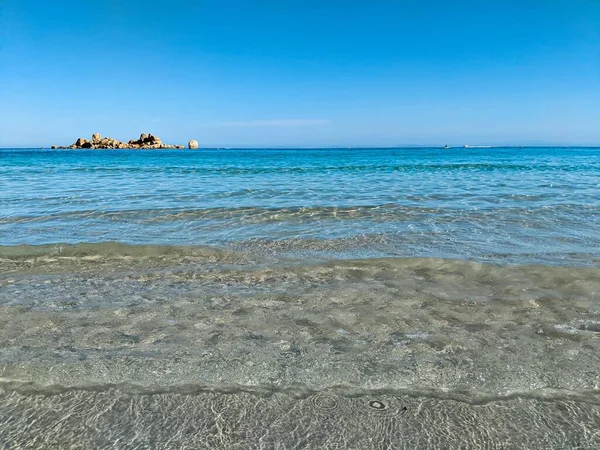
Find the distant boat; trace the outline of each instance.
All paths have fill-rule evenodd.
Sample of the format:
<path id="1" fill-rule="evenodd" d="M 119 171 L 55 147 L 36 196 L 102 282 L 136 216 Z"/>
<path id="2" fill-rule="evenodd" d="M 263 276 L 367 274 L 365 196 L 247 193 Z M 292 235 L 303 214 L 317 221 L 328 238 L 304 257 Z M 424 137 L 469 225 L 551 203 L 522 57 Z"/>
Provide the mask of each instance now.
<path id="1" fill-rule="evenodd" d="M 451 147 L 447 144 L 442 148 L 446 149 L 450 149 Z"/>

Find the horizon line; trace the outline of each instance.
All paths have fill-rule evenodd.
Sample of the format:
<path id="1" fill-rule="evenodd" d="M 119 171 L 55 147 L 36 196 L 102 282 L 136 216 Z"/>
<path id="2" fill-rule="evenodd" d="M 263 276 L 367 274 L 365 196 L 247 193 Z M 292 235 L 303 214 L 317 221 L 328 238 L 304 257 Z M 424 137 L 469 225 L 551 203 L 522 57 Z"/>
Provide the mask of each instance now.
<path id="1" fill-rule="evenodd" d="M 475 149 L 479 150 L 483 149 L 506 148 L 600 148 L 600 143 L 598 144 L 540 144 L 520 145 L 514 144 L 492 145 L 468 145 L 466 148 L 464 145 L 450 146 L 446 148 L 442 145 L 438 144 L 414 144 L 379 146 L 370 146 L 366 145 L 354 146 L 341 145 L 323 146 L 294 146 L 290 145 L 276 146 L 263 146 L 259 145 L 245 146 L 231 146 L 227 145 L 215 146 L 199 146 L 198 149 L 229 150 L 240 149 L 238 150 L 281 149 L 353 149 L 416 149 L 421 148 L 426 149 L 463 149 L 470 150 Z M 53 150 L 57 151 L 62 150 L 93 151 L 106 150 L 119 151 L 128 150 L 132 151 L 189 150 L 189 148 L 179 149 L 95 149 L 51 149 L 51 146 L 11 146 L 9 147 L 0 147 L 0 150 Z"/>

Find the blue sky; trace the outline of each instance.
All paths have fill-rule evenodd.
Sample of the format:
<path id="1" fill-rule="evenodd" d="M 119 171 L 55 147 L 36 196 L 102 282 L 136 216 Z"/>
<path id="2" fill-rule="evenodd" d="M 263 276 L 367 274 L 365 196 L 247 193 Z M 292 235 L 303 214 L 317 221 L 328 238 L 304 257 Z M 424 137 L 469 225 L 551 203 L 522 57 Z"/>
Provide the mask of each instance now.
<path id="1" fill-rule="evenodd" d="M 0 5 L 0 147 L 67 144 L 96 132 L 124 140 L 150 131 L 170 143 L 185 143 L 194 137 L 203 146 L 358 146 L 497 144 L 600 144 L 600 0 L 412 1 L 205 1 L 1 0 Z"/>

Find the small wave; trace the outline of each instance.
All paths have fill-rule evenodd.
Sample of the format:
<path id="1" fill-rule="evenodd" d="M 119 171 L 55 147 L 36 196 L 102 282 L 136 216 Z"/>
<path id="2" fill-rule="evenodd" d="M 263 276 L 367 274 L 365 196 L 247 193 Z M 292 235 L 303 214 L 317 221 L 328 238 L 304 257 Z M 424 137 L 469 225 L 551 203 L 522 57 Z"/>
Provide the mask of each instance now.
<path id="1" fill-rule="evenodd" d="M 454 256 L 440 257 L 436 255 L 418 256 L 405 247 L 412 243 L 396 235 L 371 233 L 337 238 L 318 238 L 302 237 L 281 239 L 263 238 L 254 238 L 229 242 L 218 246 L 133 244 L 113 241 L 90 243 L 56 243 L 37 245 L 22 244 L 16 245 L 0 245 L 0 262 L 8 263 L 15 271 L 22 262 L 29 267 L 46 264 L 49 260 L 58 265 L 64 262 L 68 265 L 76 261 L 99 263 L 117 260 L 132 261 L 154 260 L 169 264 L 182 264 L 192 261 L 231 263 L 287 261 L 295 264 L 310 265 L 317 263 L 370 265 L 374 267 L 394 265 L 400 267 L 415 265 L 429 265 L 433 267 L 450 264 L 473 266 L 479 264 L 506 265 L 524 267 L 536 267 L 540 264 L 527 265 L 521 261 L 541 261 L 549 267 L 595 268 L 600 265 L 600 261 L 594 253 L 571 253 L 561 258 L 552 255 L 548 261 L 540 259 L 540 254 L 521 251 L 516 259 L 513 254 L 493 252 L 481 254 L 477 258 Z"/>
<path id="2" fill-rule="evenodd" d="M 189 246 L 134 245 L 117 242 L 105 242 L 101 243 L 90 243 L 68 244 L 62 243 L 38 245 L 30 245 L 24 244 L 12 246 L 0 246 L 0 259 L 11 260 L 22 260 L 48 257 L 63 258 L 108 257 L 131 257 L 135 258 L 171 256 L 190 257 L 223 257 L 229 255 L 226 251 L 211 247 Z"/>
<path id="3" fill-rule="evenodd" d="M 450 222 L 459 219 L 488 219 L 498 214 L 506 216 L 530 216 L 537 213 L 559 217 L 563 214 L 600 214 L 600 207 L 591 205 L 570 203 L 536 206 L 528 203 L 526 207 L 502 206 L 492 206 L 470 209 L 455 207 L 434 207 L 405 205 L 393 203 L 375 205 L 343 206 L 319 206 L 303 207 L 299 206 L 279 207 L 260 207 L 256 206 L 204 208 L 164 208 L 97 210 L 91 209 L 67 211 L 50 214 L 0 217 L 0 224 L 9 224 L 64 220 L 81 220 L 100 219 L 116 221 L 166 222 L 197 220 L 234 220 L 238 223 L 248 223 L 252 224 L 289 221 L 306 223 L 319 220 L 371 220 L 381 222 L 402 221 L 426 218 L 436 221 L 443 221 L 446 216 Z"/>
<path id="4" fill-rule="evenodd" d="M 0 409 L 9 420 L 0 421 L 0 442 L 11 448 L 196 448 L 368 448 L 520 448 L 598 448 L 600 437 L 597 427 L 600 412 L 598 405 L 576 400 L 545 400 L 517 397 L 513 399 L 476 405 L 448 399 L 369 393 L 365 396 L 351 397 L 320 393 L 307 398 L 275 393 L 267 397 L 241 392 L 230 395 L 206 391 L 199 395 L 172 394 L 150 395 L 128 394 L 115 390 L 98 392 L 86 391 L 71 391 L 56 395 L 29 395 L 0 391 Z"/>
<path id="5" fill-rule="evenodd" d="M 76 385 L 44 384 L 33 382 L 0 378 L 0 389 L 28 395 L 56 395 L 73 391 L 85 391 L 94 392 L 119 391 L 125 394 L 136 395 L 176 394 L 183 395 L 200 395 L 208 392 L 229 395 L 244 393 L 264 397 L 280 394 L 299 399 L 311 399 L 320 404 L 325 397 L 354 397 L 403 396 L 417 398 L 422 397 L 441 400 L 451 400 L 471 405 L 483 405 L 498 402 L 522 399 L 534 399 L 547 402 L 562 401 L 573 401 L 600 406 L 600 393 L 596 390 L 587 390 L 577 391 L 566 389 L 543 388 L 492 394 L 475 390 L 465 391 L 461 390 L 437 389 L 426 386 L 414 386 L 402 388 L 393 387 L 383 388 L 370 388 L 348 385 L 335 385 L 316 389 L 300 383 L 285 387 L 269 384 L 262 385 L 220 384 L 211 384 L 201 383 L 157 386 L 157 385 L 148 386 L 131 383 L 92 383 Z"/>
<path id="6" fill-rule="evenodd" d="M 511 171 L 526 172 L 530 171 L 541 172 L 574 172 L 590 170 L 589 166 L 571 165 L 539 164 L 535 165 L 498 163 L 471 163 L 457 162 L 452 163 L 383 164 L 307 166 L 257 166 L 253 167 L 233 166 L 200 167 L 178 166 L 159 166 L 77 167 L 67 169 L 68 172 L 83 173 L 135 173 L 183 175 L 262 175 L 275 173 L 280 174 L 320 174 L 343 173 L 392 173 L 397 172 L 404 173 L 427 172 L 467 172 Z M 39 173 L 49 173 L 46 169 Z M 63 168 L 55 170 L 63 172 Z"/>

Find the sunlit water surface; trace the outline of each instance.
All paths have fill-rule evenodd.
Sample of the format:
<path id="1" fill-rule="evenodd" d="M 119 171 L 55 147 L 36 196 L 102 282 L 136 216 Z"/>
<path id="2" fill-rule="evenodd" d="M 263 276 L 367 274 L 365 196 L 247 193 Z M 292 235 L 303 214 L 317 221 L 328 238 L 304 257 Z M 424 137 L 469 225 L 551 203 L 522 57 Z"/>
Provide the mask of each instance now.
<path id="1" fill-rule="evenodd" d="M 406 149 L 107 151 L 0 150 L 0 448 L 565 448 L 600 449 L 600 150 L 580 148 L 505 148 L 501 149 Z"/>

